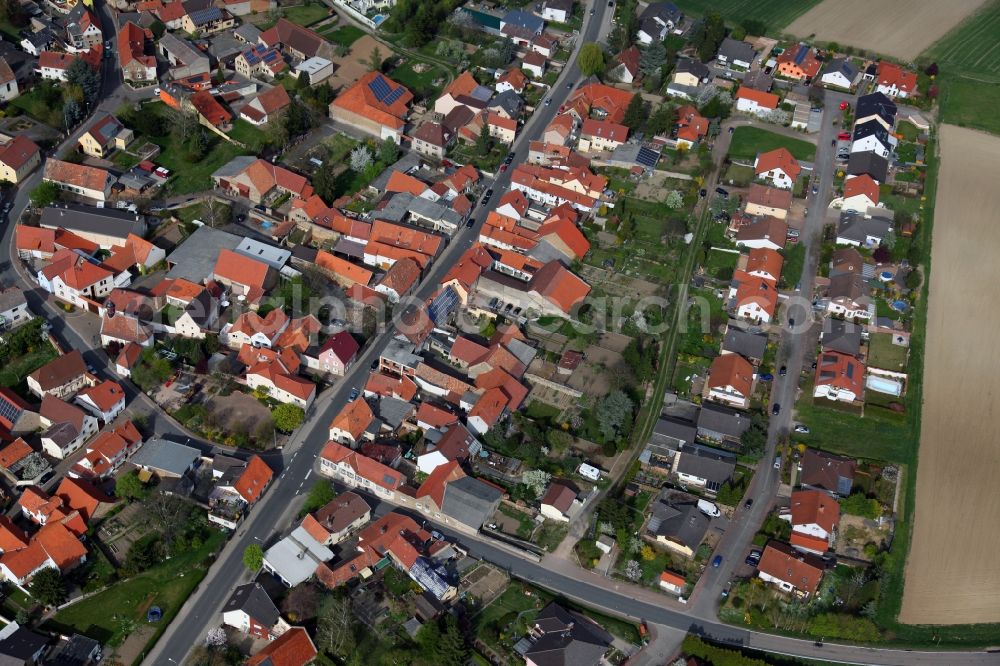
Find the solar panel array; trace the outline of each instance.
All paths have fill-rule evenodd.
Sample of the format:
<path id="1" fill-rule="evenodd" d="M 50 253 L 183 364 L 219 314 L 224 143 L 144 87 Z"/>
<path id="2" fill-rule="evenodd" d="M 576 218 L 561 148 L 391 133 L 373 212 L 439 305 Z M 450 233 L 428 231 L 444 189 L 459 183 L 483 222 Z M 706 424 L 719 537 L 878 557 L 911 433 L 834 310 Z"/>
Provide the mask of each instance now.
<path id="1" fill-rule="evenodd" d="M 13 424 L 16 423 L 19 417 L 22 412 L 21 408 L 12 402 L 6 399 L 0 399 L 0 418 L 6 419 L 9 423 Z"/>
<path id="2" fill-rule="evenodd" d="M 369 88 L 379 102 L 386 105 L 391 105 L 401 97 L 406 89 L 402 86 L 393 89 L 388 82 L 382 75 L 377 75 L 368 85 Z"/>
<path id="3" fill-rule="evenodd" d="M 431 320 L 438 326 L 445 321 L 450 314 L 456 307 L 459 301 L 458 294 L 449 286 L 434 298 L 428 309 Z"/>
<path id="4" fill-rule="evenodd" d="M 660 153 L 645 147 L 641 147 L 636 157 L 636 162 L 641 165 L 645 166 L 649 168 L 654 168 L 660 157 Z"/>

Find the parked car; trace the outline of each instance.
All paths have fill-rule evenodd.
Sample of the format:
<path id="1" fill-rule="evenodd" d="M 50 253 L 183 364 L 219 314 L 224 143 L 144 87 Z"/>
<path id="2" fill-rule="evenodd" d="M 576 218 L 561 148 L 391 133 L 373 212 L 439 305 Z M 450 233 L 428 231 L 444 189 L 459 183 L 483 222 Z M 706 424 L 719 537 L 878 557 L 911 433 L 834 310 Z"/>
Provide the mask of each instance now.
<path id="1" fill-rule="evenodd" d="M 760 381 L 771 382 L 774 378 L 773 374 L 769 373 L 764 373 L 759 376 Z"/>
<path id="2" fill-rule="evenodd" d="M 723 559 L 721 555 L 717 555 L 712 559 L 712 564 L 713 568 L 719 568 L 721 565 Z"/>
<path id="3" fill-rule="evenodd" d="M 733 127 L 729 127 L 728 129 L 728 133 L 731 134 L 733 134 L 735 128 Z"/>
<path id="4" fill-rule="evenodd" d="M 774 468 L 779 470 L 781 469 L 782 459 L 780 455 L 775 457 L 774 464 Z"/>
<path id="5" fill-rule="evenodd" d="M 719 195 L 724 198 L 728 198 L 729 197 L 729 193 L 728 191 L 721 187 L 716 187 L 715 192 Z"/>
<path id="6" fill-rule="evenodd" d="M 779 376 L 786 376 L 787 372 L 787 366 L 784 365 L 780 367 L 779 372 Z"/>
<path id="7" fill-rule="evenodd" d="M 501 165 L 499 171 L 502 173 L 506 171 L 508 167 L 508 165 L 509 164 L 505 163 Z"/>
<path id="8" fill-rule="evenodd" d="M 545 104 L 547 106 L 551 104 L 551 98 L 547 98 L 544 102 L 544 106 Z"/>
<path id="9" fill-rule="evenodd" d="M 749 510 L 752 506 L 755 500 L 751 499 L 747 499 L 744 503 L 744 509 L 745 509 Z"/>
<path id="10" fill-rule="evenodd" d="M 812 194 L 814 195 L 818 194 L 818 187 L 814 185 L 812 188 Z"/>
<path id="11" fill-rule="evenodd" d="M 794 428 L 795 433 L 808 434 L 811 432 L 809 428 L 803 424 L 797 424 Z"/>
<path id="12" fill-rule="evenodd" d="M 349 397 L 349 401 L 353 401 L 357 399 L 359 395 L 359 390 L 356 388 L 352 388 Z"/>
<path id="13" fill-rule="evenodd" d="M 781 407 L 779 403 L 775 403 L 772 408 L 772 415 L 777 415 L 780 413 Z"/>
<path id="14" fill-rule="evenodd" d="M 759 562 L 763 552 L 757 549 L 752 549 L 745 559 L 745 563 L 752 566 L 756 566 Z"/>
<path id="15" fill-rule="evenodd" d="M 474 226 L 475 222 L 475 220 L 473 219 L 469 219 L 466 223 L 466 227 L 468 228 L 472 228 Z"/>

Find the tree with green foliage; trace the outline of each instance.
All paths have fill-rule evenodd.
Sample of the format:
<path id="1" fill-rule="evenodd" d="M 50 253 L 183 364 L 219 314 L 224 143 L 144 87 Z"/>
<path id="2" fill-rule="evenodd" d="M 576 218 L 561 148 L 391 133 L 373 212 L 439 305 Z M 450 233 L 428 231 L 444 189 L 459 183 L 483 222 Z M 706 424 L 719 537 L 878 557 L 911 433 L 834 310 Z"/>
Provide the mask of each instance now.
<path id="1" fill-rule="evenodd" d="M 442 666 L 463 666 L 467 663 L 469 656 L 469 651 L 466 641 L 459 628 L 454 615 L 446 614 L 440 620 L 428 622 L 419 630 L 416 639 L 422 655 L 427 662 Z"/>
<path id="2" fill-rule="evenodd" d="M 29 198 L 33 206 L 39 208 L 43 208 L 49 206 L 55 202 L 59 195 L 59 188 L 55 183 L 48 181 L 44 181 L 30 191 Z"/>
<path id="3" fill-rule="evenodd" d="M 627 394 L 620 390 L 614 390 L 603 397 L 597 405 L 596 416 L 602 438 L 606 442 L 623 441 L 631 429 L 634 404 Z"/>
<path id="4" fill-rule="evenodd" d="M 476 141 L 475 148 L 477 153 L 481 156 L 488 156 L 492 148 L 492 140 L 489 133 L 488 123 L 484 121 Z"/>
<path id="5" fill-rule="evenodd" d="M 64 125 L 68 131 L 73 128 L 85 118 L 85 113 L 76 99 L 69 98 L 63 107 L 63 119 Z"/>
<path id="6" fill-rule="evenodd" d="M 673 126 L 674 120 L 674 110 L 667 104 L 661 104 L 650 117 L 646 125 L 647 133 L 654 135 L 662 134 L 668 131 Z"/>
<path id="7" fill-rule="evenodd" d="M 585 76 L 596 76 L 602 74 L 605 69 L 605 55 L 601 45 L 595 42 L 588 42 L 582 46 L 578 56 L 578 66 L 581 72 Z"/>
<path id="8" fill-rule="evenodd" d="M 312 128 L 314 124 L 312 115 L 307 107 L 297 100 L 292 100 L 290 105 L 284 110 L 282 121 L 285 131 L 289 139 L 295 138 L 305 134 Z"/>
<path id="9" fill-rule="evenodd" d="M 553 428 L 546 431 L 546 440 L 552 452 L 559 454 L 566 451 L 573 442 L 573 436 L 562 430 L 558 430 Z"/>
<path id="10" fill-rule="evenodd" d="M 653 369 L 653 350 L 645 347 L 645 345 L 641 344 L 638 338 L 633 338 L 629 343 L 623 353 L 623 358 L 638 382 L 643 383 L 647 381 L 652 377 Z"/>
<path id="11" fill-rule="evenodd" d="M 388 166 L 393 164 L 398 160 L 400 151 L 399 146 L 391 137 L 386 137 L 380 146 L 379 153 L 379 160 L 383 165 Z"/>
<path id="12" fill-rule="evenodd" d="M 311 81 L 310 76 L 308 72 L 303 70 L 298 74 L 296 82 L 296 89 L 301 90 L 306 89 L 310 87 Z"/>
<path id="13" fill-rule="evenodd" d="M 15 28 L 20 28 L 26 26 L 30 20 L 24 8 L 18 0 L 0 0 L 0 20 L 5 21 Z"/>
<path id="14" fill-rule="evenodd" d="M 516 48 L 512 40 L 508 38 L 505 38 L 500 41 L 499 49 L 498 49 L 501 61 L 504 66 L 511 62 L 516 52 Z"/>
<path id="15" fill-rule="evenodd" d="M 260 570 L 263 565 L 264 554 L 262 547 L 258 544 L 254 543 L 247 546 L 244 550 L 242 560 L 245 567 L 252 572 L 256 572 Z"/>
<path id="16" fill-rule="evenodd" d="M 744 35 L 763 36 L 768 30 L 767 23 L 759 19 L 744 19 L 740 24 L 744 31 Z"/>
<path id="17" fill-rule="evenodd" d="M 29 587 L 30 595 L 46 606 L 57 606 L 66 600 L 67 593 L 66 586 L 58 569 L 47 567 L 34 574 Z"/>
<path id="18" fill-rule="evenodd" d="M 624 117 L 622 122 L 625 126 L 634 131 L 643 125 L 647 117 L 647 110 L 646 105 L 640 94 L 636 93 L 632 97 L 626 109 Z"/>
<path id="19" fill-rule="evenodd" d="M 767 435 L 768 421 L 766 416 L 757 409 L 751 413 L 751 421 L 749 427 L 741 434 L 741 443 L 744 454 L 752 456 L 758 456 L 762 454 L 767 441 Z"/>
<path id="20" fill-rule="evenodd" d="M 846 514 L 855 515 L 874 520 L 878 518 L 882 512 L 880 503 L 875 499 L 869 498 L 863 493 L 854 493 L 849 496 L 839 500 L 841 511 Z"/>
<path id="21" fill-rule="evenodd" d="M 663 66 L 667 59 L 667 49 L 662 41 L 656 40 L 650 45 L 642 50 L 640 55 L 639 66 L 641 72 L 647 76 L 658 70 Z"/>
<path id="22" fill-rule="evenodd" d="M 272 416 L 274 420 L 274 424 L 277 429 L 285 433 L 289 433 L 293 431 L 303 423 L 305 415 L 304 410 L 300 407 L 296 405 L 288 403 L 284 403 L 275 407 L 272 411 Z"/>
<path id="23" fill-rule="evenodd" d="M 323 479 L 316 482 L 310 489 L 305 499 L 301 508 L 302 515 L 313 512 L 325 506 L 335 498 L 336 493 L 332 484 L 327 480 Z"/>
<path id="24" fill-rule="evenodd" d="M 140 361 L 131 372 L 131 379 L 144 392 L 148 391 L 162 383 L 170 376 L 172 369 L 170 363 L 156 354 L 154 348 L 147 348 L 143 353 Z"/>
<path id="25" fill-rule="evenodd" d="M 149 31 L 153 33 L 153 37 L 158 41 L 163 35 L 167 30 L 167 26 L 161 21 L 158 19 L 149 24 Z"/>
<path id="26" fill-rule="evenodd" d="M 639 27 L 638 18 L 636 12 L 636 2 L 632 0 L 623 0 L 617 4 L 617 15 L 615 25 L 609 36 L 608 43 L 613 53 L 619 53 L 633 45 L 635 35 Z"/>
<path id="27" fill-rule="evenodd" d="M 67 84 L 80 86 L 83 92 L 85 106 L 89 109 L 100 99 L 102 83 L 99 73 L 77 56 L 67 69 L 65 74 Z"/>
<path id="28" fill-rule="evenodd" d="M 922 285 L 922 276 L 918 269 L 913 268 L 907 275 L 905 279 L 905 286 L 911 290 L 916 290 Z"/>
<path id="29" fill-rule="evenodd" d="M 535 469 L 522 472 L 521 482 L 531 490 L 536 498 L 543 495 L 551 480 L 551 474 L 543 470 Z"/>
<path id="30" fill-rule="evenodd" d="M 122 573 L 126 576 L 133 576 L 141 573 L 161 562 L 164 556 L 164 549 L 160 534 L 153 532 L 144 535 L 138 539 L 130 546 L 122 567 Z"/>
<path id="31" fill-rule="evenodd" d="M 371 71 L 380 72 L 384 61 L 384 58 L 382 53 L 378 46 L 375 46 L 371 52 L 367 63 Z"/>
<path id="32" fill-rule="evenodd" d="M 132 471 L 119 475 L 115 483 L 115 495 L 120 498 L 131 501 L 134 500 L 141 500 L 145 498 L 147 490 L 145 486 L 134 471 Z"/>

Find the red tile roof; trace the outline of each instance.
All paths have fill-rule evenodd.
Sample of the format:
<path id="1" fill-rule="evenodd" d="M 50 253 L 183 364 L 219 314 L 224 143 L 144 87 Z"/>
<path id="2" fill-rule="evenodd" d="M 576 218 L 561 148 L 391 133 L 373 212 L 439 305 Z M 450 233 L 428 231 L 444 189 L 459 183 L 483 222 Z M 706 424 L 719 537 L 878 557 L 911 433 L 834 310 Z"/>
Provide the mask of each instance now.
<path id="1" fill-rule="evenodd" d="M 543 238 L 550 236 L 555 236 L 574 254 L 576 259 L 581 259 L 589 252 L 591 245 L 582 232 L 570 218 L 560 217 L 544 223 L 538 230 L 538 237 Z"/>
<path id="2" fill-rule="evenodd" d="M 351 333 L 345 330 L 334 334 L 330 336 L 320 349 L 320 353 L 330 352 L 340 360 L 343 364 L 347 365 L 355 358 L 360 347 Z"/>
<path id="3" fill-rule="evenodd" d="M 373 412 L 364 398 L 360 397 L 346 405 L 334 418 L 331 422 L 330 429 L 337 428 L 350 434 L 357 441 L 375 418 Z"/>
<path id="4" fill-rule="evenodd" d="M 626 126 L 613 122 L 590 119 L 588 118 L 583 121 L 580 133 L 581 137 L 597 137 L 620 143 L 624 143 L 627 139 L 629 130 Z"/>
<path id="5" fill-rule="evenodd" d="M 863 174 L 849 179 L 845 181 L 843 186 L 844 194 L 844 198 L 850 198 L 862 194 L 867 196 L 874 204 L 878 205 L 880 192 L 878 183 L 867 174 Z"/>
<path id="6" fill-rule="evenodd" d="M 234 484 L 234 488 L 248 504 L 253 505 L 261 496 L 273 477 L 273 470 L 257 455 L 253 455 L 249 460 L 246 467 Z"/>
<path id="7" fill-rule="evenodd" d="M 435 503 L 438 509 L 442 508 L 446 485 L 452 481 L 465 477 L 466 475 L 462 469 L 459 461 L 453 460 L 436 467 L 419 487 L 416 494 L 416 498 L 430 497 Z"/>
<path id="8" fill-rule="evenodd" d="M 266 263 L 260 262 L 227 249 L 222 249 L 219 254 L 213 272 L 214 277 L 225 279 L 231 282 L 260 290 L 263 294 L 263 287 L 268 275 L 269 267 Z"/>
<path id="9" fill-rule="evenodd" d="M 753 101 L 760 107 L 768 109 L 777 109 L 780 99 L 779 95 L 758 90 L 745 86 L 740 86 L 736 94 L 736 100 L 745 99 Z"/>
<path id="10" fill-rule="evenodd" d="M 233 119 L 233 115 L 217 101 L 210 91 L 206 90 L 201 90 L 193 94 L 189 100 L 200 115 L 211 125 L 215 127 L 221 127 L 230 123 Z"/>
<path id="11" fill-rule="evenodd" d="M 917 89 L 917 77 L 916 73 L 902 68 L 895 64 L 884 61 L 880 61 L 878 66 L 877 77 L 877 85 L 889 87 L 895 86 L 899 90 L 911 95 Z"/>
<path id="12" fill-rule="evenodd" d="M 738 281 L 738 286 L 735 299 L 737 309 L 749 303 L 755 303 L 772 318 L 777 308 L 778 295 L 775 282 L 769 280 L 739 272 L 733 278 Z"/>
<path id="13" fill-rule="evenodd" d="M 783 258 L 781 254 L 774 250 L 765 248 L 755 248 L 750 250 L 745 270 L 749 274 L 757 272 L 772 276 L 776 281 L 780 275 L 783 264 Z"/>
<path id="14" fill-rule="evenodd" d="M 22 549 L 28 545 L 29 541 L 27 535 L 18 527 L 5 515 L 0 515 L 0 551 L 5 553 Z"/>
<path id="15" fill-rule="evenodd" d="M 428 189 L 428 185 L 416 177 L 394 169 L 386 185 L 386 191 L 391 193 L 404 192 L 419 196 Z"/>
<path id="16" fill-rule="evenodd" d="M 247 666 L 304 666 L 313 660 L 317 655 L 317 650 L 306 630 L 301 627 L 292 627 L 264 647 L 258 652 L 246 660 Z"/>
<path id="17" fill-rule="evenodd" d="M 124 400 L 125 395 L 123 390 L 119 383 L 109 380 L 105 380 L 92 387 L 86 387 L 79 392 L 78 397 L 85 396 L 99 408 L 103 412 L 110 412 L 120 401 Z"/>
<path id="18" fill-rule="evenodd" d="M 320 456 L 334 463 L 345 463 L 352 468 L 355 474 L 381 487 L 391 491 L 397 490 L 403 485 L 405 478 L 402 473 L 375 460 L 341 445 L 331 440 L 324 447 Z"/>
<path id="19" fill-rule="evenodd" d="M 633 96 L 631 92 L 603 84 L 597 83 L 589 83 L 577 89 L 570 101 L 567 105 L 578 111 L 582 109 L 581 117 L 588 117 L 590 112 L 594 110 L 603 111 L 606 115 L 606 120 L 616 123 L 620 123 Z"/>
<path id="20" fill-rule="evenodd" d="M 584 300 L 590 291 L 590 286 L 580 278 L 571 272 L 556 261 L 551 261 L 535 273 L 529 283 L 530 287 L 565 313 L 569 313 L 573 307 Z"/>
<path id="21" fill-rule="evenodd" d="M 25 165 L 30 159 L 39 154 L 40 149 L 35 143 L 25 136 L 19 135 L 0 148 L 0 163 L 5 164 L 15 171 Z"/>
<path id="22" fill-rule="evenodd" d="M 731 386 L 745 397 L 750 397 L 753 380 L 753 366 L 739 354 L 725 354 L 715 358 L 710 366 L 707 385 L 711 388 Z"/>
<path id="23" fill-rule="evenodd" d="M 406 376 L 396 377 L 380 373 L 372 373 L 369 377 L 365 385 L 364 390 L 381 396 L 391 396 L 409 402 L 415 397 L 417 391 L 417 387 L 414 381 Z"/>
<path id="24" fill-rule="evenodd" d="M 85 189 L 103 192 L 110 178 L 109 173 L 106 169 L 68 162 L 52 158 L 45 160 L 44 179 Z"/>
<path id="25" fill-rule="evenodd" d="M 839 523 L 840 517 L 840 507 L 838 502 L 827 493 L 819 490 L 799 490 L 791 493 L 791 514 L 793 526 L 816 524 L 827 532 L 833 532 Z"/>
<path id="26" fill-rule="evenodd" d="M 139 62 L 145 67 L 156 67 L 155 57 L 144 55 L 146 32 L 129 20 L 120 30 L 118 34 L 118 53 L 121 66 L 125 67 L 135 61 Z M 174 4 L 180 5 L 182 3 L 178 2 Z"/>
<path id="27" fill-rule="evenodd" d="M 453 413 L 449 411 L 435 406 L 426 402 L 421 402 L 416 412 L 415 417 L 416 422 L 426 423 L 431 427 L 437 429 L 442 429 L 458 422 L 458 417 Z"/>
<path id="28" fill-rule="evenodd" d="M 315 262 L 318 267 L 326 270 L 341 278 L 343 282 L 350 284 L 355 284 L 368 285 L 372 278 L 373 274 L 370 270 L 324 251 L 320 249 L 317 253 Z"/>
<path id="29" fill-rule="evenodd" d="M 419 279 L 421 271 L 420 266 L 411 258 L 407 257 L 393 263 L 379 282 L 378 285 L 394 291 L 401 296 L 406 294 L 415 286 Z"/>
<path id="30" fill-rule="evenodd" d="M 378 72 L 368 72 L 331 102 L 331 108 L 336 107 L 363 116 L 380 124 L 398 130 L 403 128 L 410 104 L 413 99 L 413 94 L 403 86 Z M 392 92 L 401 88 L 403 92 L 395 96 L 389 104 L 377 99 L 373 87 L 380 88 L 380 84 L 374 83 L 377 79 L 383 81 L 386 88 Z M 389 99 L 392 95 L 385 95 L 382 99 Z"/>
<path id="31" fill-rule="evenodd" d="M 856 358 L 848 354 L 831 350 L 823 350 L 818 360 L 815 376 L 814 386 L 832 386 L 836 388 L 851 391 L 858 399 L 862 395 L 864 384 L 865 365 Z"/>
<path id="32" fill-rule="evenodd" d="M 746 200 L 748 203 L 770 208 L 785 210 L 789 210 L 792 200 L 792 190 L 771 187 L 757 183 L 753 183 L 750 187 Z"/>
<path id="33" fill-rule="evenodd" d="M 90 520 L 101 503 L 109 502 L 112 500 L 89 482 L 81 479 L 76 479 L 66 476 L 62 480 L 55 493 L 64 503 L 68 507 L 73 510 L 79 511 L 85 522 Z"/>
<path id="34" fill-rule="evenodd" d="M 551 505 L 563 514 L 567 514 L 576 499 L 577 495 L 576 491 L 563 484 L 552 482 L 540 502 L 543 505 Z"/>
<path id="35" fill-rule="evenodd" d="M 47 229 L 22 225 L 16 225 L 15 234 L 16 249 L 23 251 L 33 251 L 42 253 L 51 254 L 55 252 L 55 239 L 56 231 L 53 229 Z"/>
<path id="36" fill-rule="evenodd" d="M 762 174 L 774 169 L 780 169 L 793 180 L 797 178 L 801 170 L 799 163 L 786 148 L 780 147 L 773 150 L 761 153 L 757 157 L 755 168 L 756 175 Z"/>
<path id="37" fill-rule="evenodd" d="M 10 469 L 10 467 L 35 452 L 22 437 L 17 439 L 0 450 L 0 468 L 6 469 Z"/>
<path id="38" fill-rule="evenodd" d="M 815 559 L 801 554 L 785 544 L 778 542 L 769 542 L 765 548 L 758 566 L 759 571 L 794 586 L 798 590 L 813 594 L 817 591 L 823 575 L 823 569 Z"/>

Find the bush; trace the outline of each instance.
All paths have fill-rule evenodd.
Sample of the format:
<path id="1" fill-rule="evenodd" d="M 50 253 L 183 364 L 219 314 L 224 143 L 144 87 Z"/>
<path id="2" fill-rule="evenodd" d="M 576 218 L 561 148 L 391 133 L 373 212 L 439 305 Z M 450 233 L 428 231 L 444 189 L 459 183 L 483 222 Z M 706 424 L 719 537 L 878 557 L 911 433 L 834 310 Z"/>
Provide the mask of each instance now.
<path id="1" fill-rule="evenodd" d="M 854 493 L 848 497 L 840 500 L 841 511 L 844 513 L 868 518 L 873 520 L 878 518 L 881 514 L 881 505 L 877 500 L 869 498 L 862 493 Z"/>
<path id="2" fill-rule="evenodd" d="M 881 636 L 877 627 L 870 619 L 835 613 L 826 613 L 815 616 L 810 622 L 808 632 L 814 636 L 829 638 L 849 639 L 853 642 L 876 642 L 880 640 Z"/>

